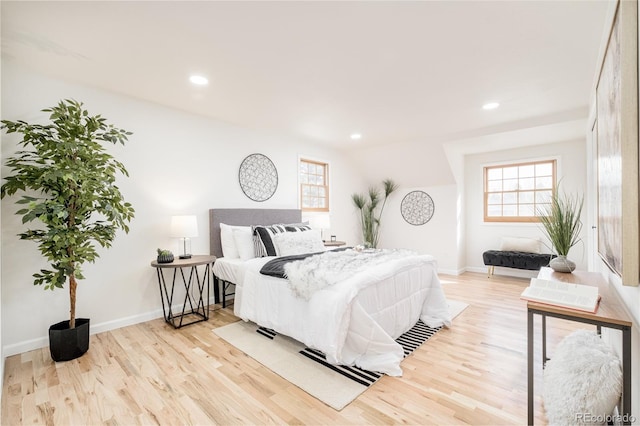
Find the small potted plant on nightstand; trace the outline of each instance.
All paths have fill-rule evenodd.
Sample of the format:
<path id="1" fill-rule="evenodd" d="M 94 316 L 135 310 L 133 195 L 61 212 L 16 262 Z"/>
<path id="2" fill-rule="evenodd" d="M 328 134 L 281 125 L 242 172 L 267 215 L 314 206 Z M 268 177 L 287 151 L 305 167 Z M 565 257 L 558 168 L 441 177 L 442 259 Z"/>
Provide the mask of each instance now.
<path id="1" fill-rule="evenodd" d="M 158 248 L 157 251 L 157 262 L 160 263 L 170 263 L 174 261 L 174 256 L 172 252 L 168 250 Z"/>

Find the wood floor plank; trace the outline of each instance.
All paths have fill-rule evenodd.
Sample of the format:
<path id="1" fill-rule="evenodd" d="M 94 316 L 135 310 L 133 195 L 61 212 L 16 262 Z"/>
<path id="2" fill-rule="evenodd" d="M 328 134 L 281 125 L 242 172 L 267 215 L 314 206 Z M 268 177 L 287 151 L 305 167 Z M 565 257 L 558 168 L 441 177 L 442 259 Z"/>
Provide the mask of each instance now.
<path id="1" fill-rule="evenodd" d="M 52 362 L 47 347 L 6 358 L 2 399 L 2 424 L 91 425 L 170 424 L 193 425 L 218 424 L 475 424 L 525 424 L 527 412 L 526 353 L 526 303 L 519 297 L 529 280 L 495 275 L 489 280 L 485 274 L 466 273 L 459 276 L 440 276 L 448 298 L 471 304 L 454 322 L 452 327 L 442 329 L 404 361 L 402 377 L 384 377 L 341 411 L 334 410 L 261 365 L 214 334 L 212 329 L 240 320 L 233 315 L 233 308 L 213 307 L 210 320 L 176 330 L 159 319 L 91 336 L 90 351 L 78 360 L 61 363 Z M 585 326 L 556 319 L 548 319 L 549 352 L 569 332 Z M 536 368 L 536 424 L 546 424 L 540 394 L 542 369 Z M 536 349 L 540 348 L 540 319 L 536 323 Z M 535 355 L 536 363 L 540 364 L 541 356 L 538 349 Z"/>

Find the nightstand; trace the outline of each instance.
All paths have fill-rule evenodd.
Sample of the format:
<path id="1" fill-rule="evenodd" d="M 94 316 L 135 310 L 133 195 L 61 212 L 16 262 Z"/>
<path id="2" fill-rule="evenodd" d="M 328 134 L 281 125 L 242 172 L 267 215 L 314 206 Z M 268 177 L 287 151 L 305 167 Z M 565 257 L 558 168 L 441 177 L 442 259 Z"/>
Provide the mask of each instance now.
<path id="1" fill-rule="evenodd" d="M 325 247 L 337 247 L 346 245 L 346 242 L 342 241 L 328 241 L 328 240 L 323 242 Z"/>
<path id="2" fill-rule="evenodd" d="M 163 309 L 164 319 L 176 329 L 194 323 L 209 320 L 209 292 L 211 272 L 211 265 L 216 261 L 216 256 L 210 255 L 193 255 L 190 259 L 176 259 L 170 263 L 159 263 L 155 260 L 151 262 L 151 266 L 156 268 Z M 182 302 L 182 313 L 174 313 L 174 295 L 179 292 L 179 298 L 183 298 L 181 286 L 176 287 L 176 276 L 180 276 L 184 287 L 184 300 L 179 300 L 175 303 Z M 164 273 L 164 269 L 173 269 L 173 275 L 170 286 L 167 283 Z M 204 266 L 202 276 L 198 270 L 199 266 Z M 186 317 L 192 317 L 189 322 L 183 323 Z M 206 288 L 206 307 L 204 293 Z"/>

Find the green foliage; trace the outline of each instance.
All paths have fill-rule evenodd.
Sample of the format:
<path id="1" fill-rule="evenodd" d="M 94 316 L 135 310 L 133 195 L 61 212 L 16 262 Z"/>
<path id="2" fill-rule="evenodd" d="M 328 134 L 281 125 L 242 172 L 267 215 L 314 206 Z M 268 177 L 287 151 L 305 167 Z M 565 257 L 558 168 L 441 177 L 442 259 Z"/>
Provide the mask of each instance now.
<path id="1" fill-rule="evenodd" d="M 549 208 L 540 212 L 540 221 L 543 228 L 558 255 L 567 256 L 570 249 L 580 241 L 580 232 L 582 228 L 582 223 L 580 219 L 583 206 L 583 197 L 577 197 L 560 194 L 560 190 L 558 186 L 553 197 Z"/>
<path id="2" fill-rule="evenodd" d="M 23 139 L 18 145 L 23 148 L 5 161 L 10 172 L 0 190 L 0 199 L 20 192 L 24 193 L 16 203 L 22 207 L 15 213 L 22 216 L 22 223 L 33 227 L 17 235 L 22 239 L 35 241 L 44 257 L 50 262 L 51 269 L 44 269 L 33 275 L 35 285 L 44 285 L 44 289 L 62 288 L 68 276 L 73 287 L 76 279 L 82 279 L 81 265 L 86 262 L 94 262 L 99 256 L 96 250 L 96 243 L 103 247 L 110 247 L 118 229 L 129 231 L 128 223 L 134 218 L 134 209 L 124 198 L 115 183 L 118 172 L 128 177 L 128 172 L 122 164 L 105 151 L 104 143 L 123 144 L 131 133 L 108 124 L 100 115 L 90 116 L 81 103 L 74 100 L 63 100 L 53 107 L 42 110 L 49 113 L 50 124 L 43 125 L 17 121 L 2 120 L 2 128 L 8 133 L 21 133 Z M 75 314 L 75 287 L 70 289 L 72 302 L 71 316 L 73 321 Z"/>
<path id="3" fill-rule="evenodd" d="M 168 256 L 173 254 L 170 250 L 164 249 L 162 249 L 158 248 L 157 251 L 158 256 Z"/>
<path id="4" fill-rule="evenodd" d="M 370 187 L 368 191 L 368 197 L 362 194 L 352 194 L 352 201 L 356 207 L 360 212 L 360 218 L 363 236 L 363 240 L 366 247 L 377 248 L 379 237 L 380 220 L 387 200 L 391 193 L 395 191 L 398 187 L 390 178 L 383 181 L 383 196 L 381 196 L 379 190 L 374 187 Z"/>

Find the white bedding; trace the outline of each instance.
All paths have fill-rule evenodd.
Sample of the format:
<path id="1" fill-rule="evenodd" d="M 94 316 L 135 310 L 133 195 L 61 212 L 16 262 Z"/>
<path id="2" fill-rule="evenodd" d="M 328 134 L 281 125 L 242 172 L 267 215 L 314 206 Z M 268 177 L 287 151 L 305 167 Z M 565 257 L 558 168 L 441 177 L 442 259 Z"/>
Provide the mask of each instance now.
<path id="1" fill-rule="evenodd" d="M 403 358 L 402 348 L 394 340 L 414 325 L 420 317 L 430 327 L 449 325 L 451 321 L 446 300 L 436 273 L 436 265 L 433 256 L 416 255 L 378 265 L 328 288 L 318 291 L 307 301 L 294 295 L 286 280 L 260 274 L 261 267 L 274 257 L 255 258 L 244 262 L 244 278 L 237 281 L 234 311 L 237 316 L 291 337 L 326 354 L 328 361 L 335 364 L 356 365 L 362 368 L 397 376 L 403 374 L 399 364 Z"/>
<path id="2" fill-rule="evenodd" d="M 215 262 L 212 270 L 215 276 L 221 280 L 236 284 L 241 281 L 243 275 L 245 262 L 239 258 L 227 258 L 223 257 L 221 258 L 217 258 Z"/>

